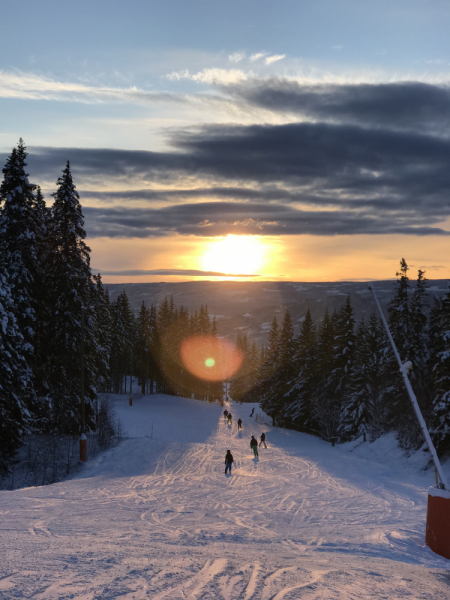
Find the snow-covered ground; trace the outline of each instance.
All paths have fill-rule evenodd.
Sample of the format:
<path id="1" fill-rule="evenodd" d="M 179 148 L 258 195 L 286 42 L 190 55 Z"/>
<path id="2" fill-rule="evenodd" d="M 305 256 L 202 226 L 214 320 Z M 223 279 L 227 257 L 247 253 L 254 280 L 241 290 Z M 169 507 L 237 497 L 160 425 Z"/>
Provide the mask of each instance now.
<path id="1" fill-rule="evenodd" d="M 72 479 L 49 486 L 0 492 L 0 598 L 67 599 L 177 599 L 254 600 L 405 598 L 450 598 L 450 562 L 436 555 L 424 546 L 427 488 L 432 482 L 432 472 L 420 472 L 422 457 L 407 461 L 390 436 L 371 444 L 352 444 L 334 448 L 314 437 L 261 424 L 249 417 L 252 405 L 232 405 L 233 426 L 225 424 L 220 405 L 160 395 L 136 399 L 130 408 L 126 396 L 115 396 L 116 410 L 128 435 L 120 445 L 90 461 Z M 258 435 L 266 430 L 269 448 L 261 448 L 259 461 L 252 457 L 249 445 L 250 434 Z M 224 454 L 230 448 L 237 462 L 232 476 L 224 476 Z M 237 432 L 236 421 L 240 415 L 244 421 L 244 432 Z"/>

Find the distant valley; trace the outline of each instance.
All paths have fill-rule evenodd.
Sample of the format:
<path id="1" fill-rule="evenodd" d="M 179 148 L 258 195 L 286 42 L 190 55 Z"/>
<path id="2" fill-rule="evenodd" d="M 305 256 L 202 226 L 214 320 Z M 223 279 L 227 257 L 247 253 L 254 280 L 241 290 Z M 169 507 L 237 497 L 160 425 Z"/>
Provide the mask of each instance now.
<path id="1" fill-rule="evenodd" d="M 165 297 L 173 296 L 176 307 L 183 305 L 191 312 L 199 309 L 202 304 L 208 306 L 209 315 L 216 317 L 219 335 L 235 340 L 239 333 L 246 333 L 250 340 L 254 340 L 260 345 L 265 344 L 270 326 L 275 315 L 280 322 L 288 308 L 298 334 L 302 321 L 309 307 L 315 321 L 321 320 L 326 308 L 331 312 L 341 306 L 348 294 L 355 311 L 356 320 L 369 317 L 376 309 L 372 295 L 368 288 L 370 282 L 338 282 L 324 283 L 272 282 L 208 281 L 176 283 L 137 283 L 105 284 L 113 301 L 123 289 L 127 294 L 133 309 L 136 314 L 143 300 L 147 306 L 161 303 Z M 384 311 L 387 316 L 387 306 L 394 292 L 396 280 L 372 281 Z M 428 281 L 429 303 L 431 307 L 435 296 L 443 297 L 448 291 L 448 280 L 441 279 Z M 411 292 L 415 286 L 415 282 L 411 280 Z"/>

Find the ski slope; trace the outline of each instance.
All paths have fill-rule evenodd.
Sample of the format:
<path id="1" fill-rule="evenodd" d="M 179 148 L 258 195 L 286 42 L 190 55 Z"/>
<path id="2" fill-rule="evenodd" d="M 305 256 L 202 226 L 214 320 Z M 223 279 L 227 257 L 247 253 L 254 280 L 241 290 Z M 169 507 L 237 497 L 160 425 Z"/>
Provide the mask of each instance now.
<path id="1" fill-rule="evenodd" d="M 249 415 L 252 405 L 231 405 L 233 426 L 225 424 L 219 404 L 158 395 L 136 399 L 130 408 L 126 396 L 112 396 L 127 435 L 120 445 L 89 462 L 71 479 L 50 486 L 0 492 L 0 600 L 23 598 L 103 600 L 120 599 L 184 600 L 205 599 L 224 600 L 361 599 L 450 598 L 450 562 L 432 553 L 424 544 L 427 487 L 432 483 L 432 472 L 422 473 L 417 460 L 406 461 L 390 436 L 372 444 L 352 444 L 334 448 L 311 436 L 256 423 Z M 266 431 L 269 449 L 261 448 L 259 461 L 253 458 L 249 445 L 250 434 L 258 435 Z M 231 476 L 224 476 L 224 454 L 230 448 L 238 464 Z M 244 419 L 243 432 L 237 433 L 237 417 Z"/>

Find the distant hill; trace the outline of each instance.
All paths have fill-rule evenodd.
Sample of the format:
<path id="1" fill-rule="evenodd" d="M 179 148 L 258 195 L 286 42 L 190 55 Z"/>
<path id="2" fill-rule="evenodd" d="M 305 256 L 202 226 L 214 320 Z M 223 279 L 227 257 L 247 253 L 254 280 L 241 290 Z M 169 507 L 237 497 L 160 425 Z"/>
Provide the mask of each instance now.
<path id="1" fill-rule="evenodd" d="M 148 305 L 160 303 L 166 297 L 173 296 L 176 307 L 183 305 L 191 311 L 198 309 L 202 303 L 207 305 L 210 315 L 216 317 L 220 335 L 234 340 L 239 333 L 246 332 L 250 340 L 254 340 L 261 345 L 265 343 L 272 320 L 276 315 L 280 322 L 286 309 L 290 311 L 297 333 L 308 308 L 316 321 L 322 318 L 326 308 L 331 312 L 341 306 L 346 297 L 350 296 L 357 321 L 363 316 L 367 318 L 376 308 L 372 295 L 368 289 L 369 282 L 338 282 L 324 283 L 278 282 L 207 281 L 166 283 L 137 283 L 105 284 L 110 293 L 111 299 L 115 299 L 120 291 L 125 288 L 133 310 L 137 312 L 143 300 Z M 373 281 L 372 284 L 387 316 L 386 307 L 394 292 L 396 280 Z M 448 290 L 448 280 L 429 280 L 428 285 L 430 306 L 435 296 L 444 296 Z M 415 288 L 415 282 L 411 281 L 411 290 Z"/>

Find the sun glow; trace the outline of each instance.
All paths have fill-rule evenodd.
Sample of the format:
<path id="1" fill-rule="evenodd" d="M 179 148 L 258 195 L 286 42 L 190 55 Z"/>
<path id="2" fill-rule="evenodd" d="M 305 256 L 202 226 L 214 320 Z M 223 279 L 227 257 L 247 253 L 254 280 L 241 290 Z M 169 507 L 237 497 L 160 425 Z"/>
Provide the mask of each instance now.
<path id="1" fill-rule="evenodd" d="M 210 271 L 214 271 L 231 274 L 251 274 L 258 273 L 265 261 L 266 247 L 257 236 L 243 236 L 229 235 L 225 238 L 215 240 L 209 244 L 202 260 L 203 269 Z"/>
<path id="2" fill-rule="evenodd" d="M 211 336 L 200 335 L 191 337 L 182 341 L 180 349 L 181 357 L 184 365 L 190 373 L 199 378 L 209 381 L 221 381 L 227 379 L 237 372 L 241 366 L 244 358 L 242 352 L 228 340 L 215 338 Z"/>

